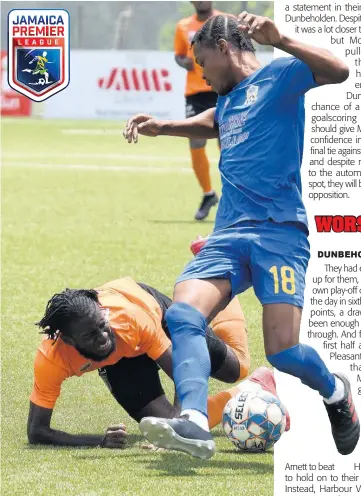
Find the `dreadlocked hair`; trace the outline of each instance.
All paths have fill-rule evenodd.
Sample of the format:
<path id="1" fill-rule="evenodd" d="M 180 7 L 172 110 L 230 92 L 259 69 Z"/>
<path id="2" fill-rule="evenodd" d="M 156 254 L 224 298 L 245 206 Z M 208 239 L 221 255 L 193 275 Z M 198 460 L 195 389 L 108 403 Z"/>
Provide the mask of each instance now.
<path id="1" fill-rule="evenodd" d="M 35 324 L 41 329 L 41 334 L 47 334 L 49 339 L 57 340 L 60 332 L 66 334 L 68 325 L 70 321 L 92 314 L 94 311 L 94 303 L 99 303 L 97 292 L 92 289 L 88 290 L 82 289 L 71 289 L 67 288 L 60 293 L 54 295 L 47 303 L 45 314 L 41 320 Z"/>
<path id="2" fill-rule="evenodd" d="M 255 49 L 251 40 L 244 35 L 238 28 L 239 23 L 236 18 L 230 15 L 217 15 L 207 20 L 200 30 L 199 29 L 192 39 L 191 46 L 192 46 L 196 43 L 203 43 L 209 46 L 215 46 L 220 39 L 230 42 L 233 45 L 245 51 L 255 52 Z"/>

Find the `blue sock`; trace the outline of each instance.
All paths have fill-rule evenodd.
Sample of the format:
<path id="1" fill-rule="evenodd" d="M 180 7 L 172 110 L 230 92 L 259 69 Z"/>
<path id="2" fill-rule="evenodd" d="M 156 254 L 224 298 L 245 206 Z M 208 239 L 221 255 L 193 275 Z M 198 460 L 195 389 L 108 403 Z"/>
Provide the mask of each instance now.
<path id="1" fill-rule="evenodd" d="M 316 351 L 309 345 L 299 344 L 273 355 L 267 355 L 268 361 L 278 370 L 299 378 L 304 384 L 317 391 L 325 398 L 329 398 L 333 393 L 335 389 L 335 377 L 328 369 Z"/>
<path id="2" fill-rule="evenodd" d="M 210 359 L 205 337 L 206 333 L 206 320 L 204 316 L 192 306 L 184 303 L 173 303 L 166 313 L 166 320 L 171 334 L 173 349 L 172 353 L 173 367 L 173 373 L 177 394 L 181 403 L 182 410 L 189 409 L 195 409 L 207 416 L 208 381 L 210 374 Z"/>

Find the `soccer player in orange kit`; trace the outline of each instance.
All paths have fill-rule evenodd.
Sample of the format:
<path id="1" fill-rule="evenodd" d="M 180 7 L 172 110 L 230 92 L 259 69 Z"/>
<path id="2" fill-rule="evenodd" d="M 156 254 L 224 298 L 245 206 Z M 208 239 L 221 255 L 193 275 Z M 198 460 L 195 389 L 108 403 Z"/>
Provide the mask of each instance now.
<path id="1" fill-rule="evenodd" d="M 74 435 L 50 428 L 50 423 L 55 404 L 60 394 L 62 382 L 72 376 L 77 376 L 98 369 L 100 375 L 119 404 L 138 422 L 146 415 L 171 417 L 178 413 L 177 401 L 173 406 L 166 397 L 159 378 L 159 367 L 172 378 L 172 349 L 167 325 L 163 316 L 171 304 L 170 299 L 155 289 L 141 283 L 137 283 L 130 278 L 123 278 L 105 284 L 95 290 L 82 290 L 67 289 L 61 293 L 54 295 L 48 303 L 45 314 L 38 324 L 45 334 L 36 354 L 34 370 L 34 384 L 30 399 L 30 408 L 28 422 L 28 439 L 31 444 L 45 444 L 79 446 L 100 446 L 110 448 L 121 448 L 125 446 L 127 434 L 124 424 L 111 426 L 101 435 Z M 245 378 L 249 371 L 249 356 L 245 320 L 238 300 L 234 299 L 225 310 L 219 313 L 207 331 L 207 341 L 212 364 L 212 376 L 224 382 L 235 382 Z M 221 421 L 223 408 L 228 400 L 240 390 L 236 386 L 209 398 L 209 420 L 212 427 Z M 270 390 L 275 393 L 272 372 L 267 369 L 260 373 L 257 368 L 255 382 L 268 384 Z"/>
<path id="2" fill-rule="evenodd" d="M 176 27 L 174 45 L 175 59 L 178 65 L 187 70 L 187 75 L 185 92 L 186 106 L 186 117 L 189 118 L 199 114 L 208 109 L 216 106 L 217 99 L 217 95 L 205 81 L 201 67 L 196 64 L 191 46 L 191 42 L 195 33 L 201 28 L 207 19 L 221 13 L 213 9 L 212 2 L 206 1 L 196 1 L 192 3 L 195 9 L 195 14 L 179 21 Z M 193 138 L 189 140 L 191 155 L 193 169 L 203 192 L 203 196 L 202 201 L 195 215 L 195 220 L 203 220 L 208 216 L 210 209 L 218 203 L 218 198 L 216 193 L 212 187 L 210 175 L 210 166 L 208 158 L 205 151 L 206 139 L 199 139 Z"/>

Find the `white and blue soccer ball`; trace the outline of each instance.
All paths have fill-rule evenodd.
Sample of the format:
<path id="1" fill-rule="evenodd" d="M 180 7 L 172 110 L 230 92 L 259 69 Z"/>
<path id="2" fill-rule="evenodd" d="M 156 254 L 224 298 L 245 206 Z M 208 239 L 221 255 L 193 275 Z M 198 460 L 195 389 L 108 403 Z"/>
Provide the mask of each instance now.
<path id="1" fill-rule="evenodd" d="M 286 424 L 286 419 L 285 410 L 279 399 L 272 394 L 262 389 L 255 391 L 242 391 L 228 401 L 224 409 L 222 424 L 226 435 L 235 446 L 242 451 L 255 452 L 260 452 L 268 450 L 278 441 L 285 430 Z"/>

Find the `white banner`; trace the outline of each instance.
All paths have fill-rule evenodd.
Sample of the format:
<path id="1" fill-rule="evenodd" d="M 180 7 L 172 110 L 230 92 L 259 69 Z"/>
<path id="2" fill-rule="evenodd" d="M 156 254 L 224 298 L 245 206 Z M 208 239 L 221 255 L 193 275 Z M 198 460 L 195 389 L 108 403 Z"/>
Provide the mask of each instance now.
<path id="1" fill-rule="evenodd" d="M 178 66 L 174 60 L 174 54 L 170 52 L 148 51 L 90 51 L 80 50 L 71 52 L 70 69 L 70 84 L 65 91 L 47 100 L 44 111 L 44 117 L 49 118 L 110 119 L 125 119 L 136 113 L 150 113 L 158 118 L 167 119 L 176 119 L 184 117 L 184 94 L 186 71 Z"/>
<path id="2" fill-rule="evenodd" d="M 181 119 L 185 117 L 185 100 L 184 96 L 186 71 L 178 66 L 175 61 L 173 52 L 149 51 L 103 51 L 76 50 L 71 52 L 70 67 L 70 83 L 66 90 L 46 101 L 44 111 L 44 118 L 105 119 L 115 119 L 124 120 L 137 113 L 148 113 L 162 119 Z M 273 56 L 273 52 L 261 52 L 256 54 L 263 65 L 269 63 Z"/>

